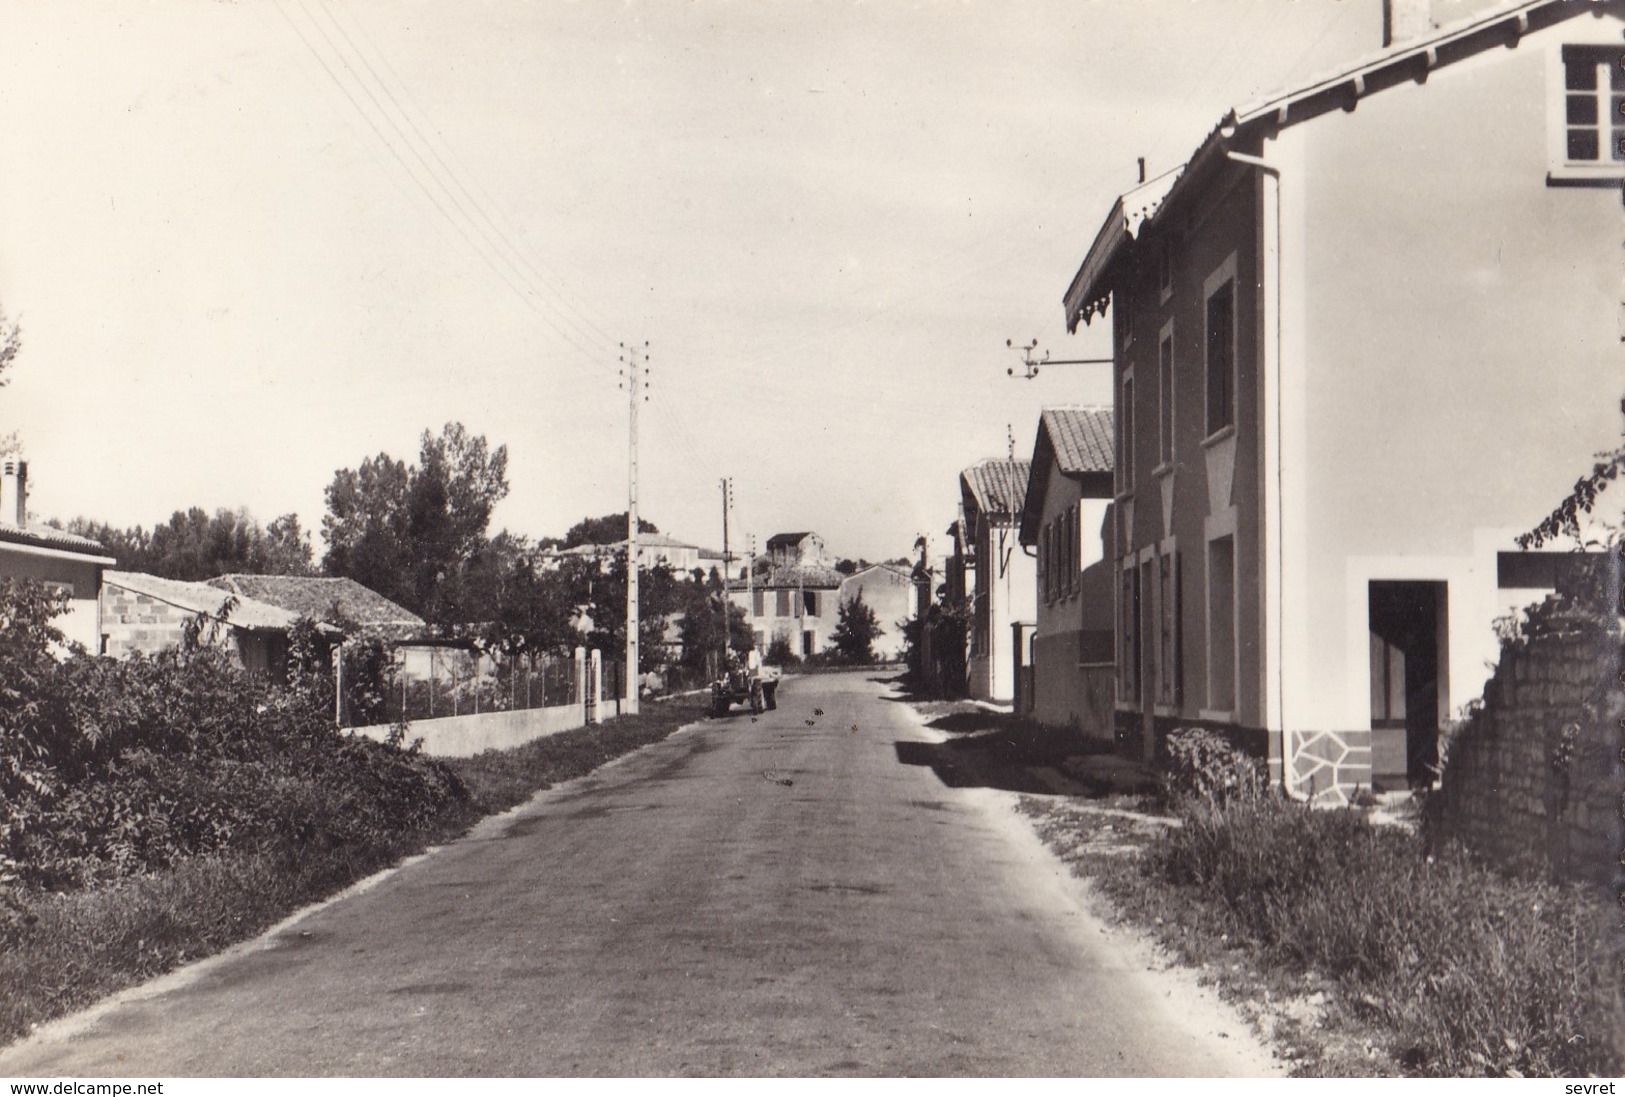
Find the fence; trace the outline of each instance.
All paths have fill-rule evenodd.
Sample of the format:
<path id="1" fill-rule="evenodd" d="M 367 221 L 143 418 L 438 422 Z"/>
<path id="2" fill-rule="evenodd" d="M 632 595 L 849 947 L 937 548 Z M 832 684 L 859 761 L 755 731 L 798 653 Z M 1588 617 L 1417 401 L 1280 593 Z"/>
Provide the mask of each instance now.
<path id="1" fill-rule="evenodd" d="M 383 686 L 384 697 L 367 702 L 350 689 L 343 690 L 339 722 L 349 727 L 359 723 L 390 723 L 578 705 L 584 703 L 586 661 L 578 675 L 576 657 L 565 654 L 529 654 L 507 657 L 460 648 L 411 646 L 398 649 Z M 624 660 L 602 659 L 600 665 L 602 711 L 593 717 L 619 714 L 623 695 Z"/>

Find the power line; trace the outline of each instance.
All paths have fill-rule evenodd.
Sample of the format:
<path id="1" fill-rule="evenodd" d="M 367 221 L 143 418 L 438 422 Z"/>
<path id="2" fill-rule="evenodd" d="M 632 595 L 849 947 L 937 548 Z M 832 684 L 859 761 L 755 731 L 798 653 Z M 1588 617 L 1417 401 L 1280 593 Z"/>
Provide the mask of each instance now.
<path id="1" fill-rule="evenodd" d="M 405 83 L 359 21 L 351 16 L 358 33 L 366 40 L 381 63 L 400 84 L 402 94 L 412 106 L 404 105 L 334 14 L 335 7 L 330 0 L 323 0 L 325 14 L 436 163 L 466 201 L 466 206 L 459 204 L 466 214 L 470 205 L 489 231 L 489 239 L 507 248 L 504 256 L 516 274 L 524 275 L 511 260 L 516 258 L 537 282 L 554 294 L 561 317 L 570 321 L 578 334 L 587 339 L 600 338 L 607 344 L 613 341 L 613 336 L 571 301 L 562 287 L 553 284 L 512 240 L 513 230 L 504 230 L 495 223 L 487 207 L 495 204 L 474 178 L 472 184 L 484 194 L 484 202 L 471 193 L 464 179 L 465 172 L 459 172 L 448 164 L 433 140 L 418 124 L 412 108 L 416 106 Z M 448 146 L 447 151 L 455 160 L 457 156 Z"/>
<path id="2" fill-rule="evenodd" d="M 518 297 L 536 317 L 584 356 L 592 366 L 609 373 L 613 368 L 559 326 L 539 308 L 526 291 L 512 280 L 473 239 L 461 221 L 450 213 L 437 195 L 427 187 L 395 145 L 383 132 L 376 121 L 316 46 L 280 4 L 274 6 L 337 87 L 414 184 L 432 204 L 436 211 L 458 234 L 494 275 Z M 324 32 L 323 36 L 331 44 L 331 37 Z"/>

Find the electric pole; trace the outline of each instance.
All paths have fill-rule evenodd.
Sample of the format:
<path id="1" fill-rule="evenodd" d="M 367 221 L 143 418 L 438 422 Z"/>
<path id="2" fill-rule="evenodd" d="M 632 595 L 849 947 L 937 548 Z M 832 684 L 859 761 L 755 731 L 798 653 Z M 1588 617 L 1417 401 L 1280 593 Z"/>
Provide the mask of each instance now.
<path id="1" fill-rule="evenodd" d="M 627 595 L 625 637 L 625 691 L 622 711 L 631 714 L 639 713 L 639 610 L 640 534 L 638 512 L 638 405 L 648 399 L 648 344 L 646 340 L 640 347 L 622 344 L 623 382 L 628 392 L 629 408 L 629 479 L 628 486 L 626 582 Z"/>
<path id="2" fill-rule="evenodd" d="M 754 600 L 754 569 L 755 547 L 755 535 L 750 533 L 747 537 L 747 604 L 746 608 L 747 622 L 751 632 L 751 646 L 756 647 L 756 640 L 754 624 L 755 617 Z"/>
<path id="3" fill-rule="evenodd" d="M 720 480 L 722 504 L 723 561 L 722 574 L 722 611 L 721 674 L 726 676 L 729 644 L 731 598 L 729 594 L 730 572 L 729 531 L 729 514 L 732 493 L 731 479 L 725 477 Z"/>

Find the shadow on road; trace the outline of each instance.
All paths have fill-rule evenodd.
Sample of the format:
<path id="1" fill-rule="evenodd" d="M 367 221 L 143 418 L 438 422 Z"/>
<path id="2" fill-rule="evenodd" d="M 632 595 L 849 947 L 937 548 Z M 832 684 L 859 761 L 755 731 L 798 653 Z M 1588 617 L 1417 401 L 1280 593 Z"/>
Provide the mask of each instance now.
<path id="1" fill-rule="evenodd" d="M 1096 798 L 1120 794 L 1143 795 L 1156 792 L 1160 784 L 1153 771 L 1139 763 L 1116 755 L 1111 744 L 1095 741 L 1070 731 L 1046 728 L 1006 713 L 978 709 L 947 712 L 928 721 L 925 726 L 957 737 L 943 743 L 894 741 L 895 754 L 901 764 L 929 767 L 947 787 L 985 787 L 1032 794 L 1058 794 Z"/>

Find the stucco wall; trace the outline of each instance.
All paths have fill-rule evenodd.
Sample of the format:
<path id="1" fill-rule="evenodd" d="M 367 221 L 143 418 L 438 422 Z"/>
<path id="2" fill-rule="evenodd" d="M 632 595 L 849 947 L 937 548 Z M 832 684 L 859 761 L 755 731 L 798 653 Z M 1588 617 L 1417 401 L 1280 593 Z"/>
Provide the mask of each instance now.
<path id="1" fill-rule="evenodd" d="M 977 596 L 986 600 L 988 626 L 985 655 L 973 655 L 969 661 L 971 694 L 977 698 L 1006 702 L 1013 699 L 1015 686 L 1011 626 L 1014 621 L 1034 621 L 1036 617 L 1036 562 L 1024 552 L 1014 525 L 986 526 L 983 543 L 978 548 Z"/>
<path id="2" fill-rule="evenodd" d="M 1262 615 L 1259 453 L 1259 353 L 1258 184 L 1245 169 L 1224 166 L 1199 207 L 1163 220 L 1158 236 L 1145 236 L 1141 264 L 1124 275 L 1126 284 L 1114 292 L 1112 309 L 1131 309 L 1135 340 L 1117 355 L 1118 436 L 1132 412 L 1133 480 L 1118 498 L 1114 580 L 1127 559 L 1137 567 L 1169 548 L 1180 558 L 1182 704 L 1173 709 L 1155 708 L 1162 716 L 1254 727 L 1263 726 L 1260 662 Z M 1207 548 L 1210 540 L 1227 535 L 1235 538 L 1235 658 L 1231 664 L 1235 698 L 1222 717 L 1210 703 Z M 1233 263 L 1235 302 L 1235 405 L 1233 430 L 1207 432 L 1206 347 L 1207 289 Z M 1165 332 L 1171 335 L 1174 352 L 1172 459 L 1164 465 L 1159 455 L 1159 347 Z M 1172 241 L 1172 293 L 1162 301 L 1155 255 Z M 1147 726 L 1153 722 L 1140 697 L 1119 697 L 1118 706 Z M 1143 653 L 1145 690 L 1155 690 L 1157 667 L 1154 648 Z M 1134 369 L 1133 412 L 1120 404 L 1125 369 Z M 1157 622 L 1156 598 L 1148 593 L 1141 626 Z M 1120 348 L 1125 316 L 1115 318 Z M 1120 641 L 1119 660 L 1133 656 Z"/>
<path id="3" fill-rule="evenodd" d="M 0 576 L 37 581 L 66 588 L 70 596 L 67 610 L 53 622 L 68 642 L 81 644 L 91 653 L 99 652 L 101 635 L 100 608 L 101 565 L 82 560 L 30 553 L 26 548 L 0 543 Z"/>
<path id="4" fill-rule="evenodd" d="M 1564 40 L 1620 41 L 1620 20 L 1583 17 L 1431 74 L 1425 84 L 1402 85 L 1285 132 L 1264 154 L 1282 165 L 1283 275 L 1283 635 L 1286 720 L 1304 729 L 1366 728 L 1370 722 L 1367 591 L 1371 579 L 1428 579 L 1448 582 L 1448 708 L 1455 711 L 1480 692 L 1498 651 L 1489 623 L 1506 603 L 1496 590 L 1495 552 L 1550 511 L 1599 450 L 1619 439 L 1621 217 L 1619 191 L 1547 186 L 1547 69 Z"/>
<path id="5" fill-rule="evenodd" d="M 889 660 L 901 658 L 904 646 L 904 639 L 899 624 L 913 615 L 914 587 L 909 575 L 883 566 L 865 570 L 847 578 L 838 591 L 838 601 L 843 603 L 862 595 L 865 603 L 874 613 L 881 632 L 873 646 L 878 657 Z"/>
<path id="6" fill-rule="evenodd" d="M 411 722 L 406 731 L 407 742 L 422 739 L 422 753 L 438 757 L 470 757 L 488 750 L 506 750 L 536 739 L 585 726 L 585 708 L 580 703 L 542 708 L 429 719 Z M 352 733 L 384 742 L 392 731 L 389 724 L 353 729 Z"/>

